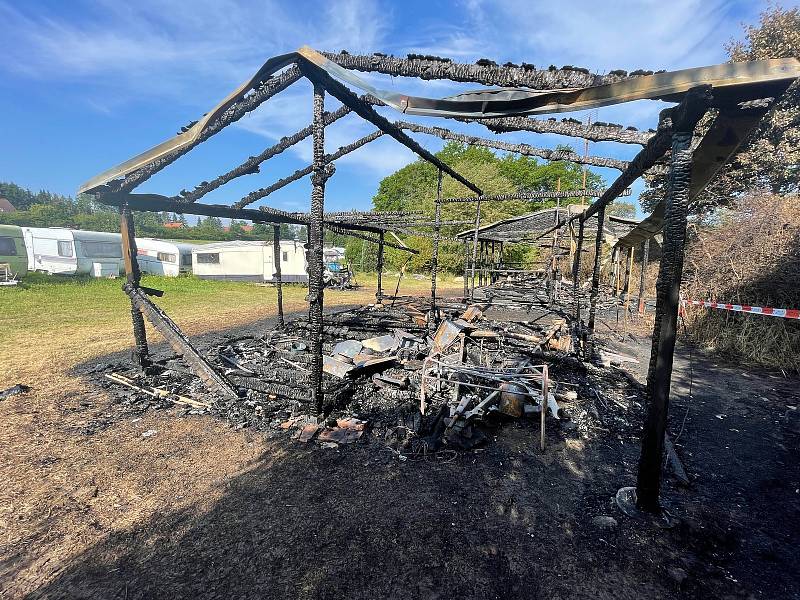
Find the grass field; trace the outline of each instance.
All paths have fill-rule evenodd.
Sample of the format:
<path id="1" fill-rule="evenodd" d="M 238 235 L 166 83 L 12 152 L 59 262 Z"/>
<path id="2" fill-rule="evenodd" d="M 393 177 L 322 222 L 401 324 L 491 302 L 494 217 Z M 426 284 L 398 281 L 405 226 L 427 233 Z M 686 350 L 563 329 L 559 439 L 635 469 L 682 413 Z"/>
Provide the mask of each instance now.
<path id="1" fill-rule="evenodd" d="M 122 279 L 63 278 L 31 273 L 22 286 L 0 290 L 0 390 L 18 382 L 40 386 L 46 381 L 58 386 L 71 385 L 62 377 L 56 377 L 82 361 L 130 347 L 132 341 L 128 299 L 121 290 Z M 274 287 L 248 283 L 210 281 L 189 277 L 172 278 L 144 276 L 143 285 L 165 291 L 165 296 L 155 300 L 190 336 L 250 322 L 276 313 L 276 291 Z M 327 290 L 325 297 L 326 306 L 368 303 L 374 300 L 376 275 L 362 273 L 358 278 L 361 288 L 348 291 Z M 305 310 L 307 288 L 297 285 L 285 285 L 284 290 L 284 308 L 288 312 Z M 401 293 L 424 294 L 429 290 L 430 282 L 407 277 L 402 280 Z M 439 286 L 443 293 L 460 289 L 460 284 L 447 277 Z M 394 292 L 397 277 L 384 275 L 385 293 Z M 151 329 L 152 339 L 160 339 Z"/>

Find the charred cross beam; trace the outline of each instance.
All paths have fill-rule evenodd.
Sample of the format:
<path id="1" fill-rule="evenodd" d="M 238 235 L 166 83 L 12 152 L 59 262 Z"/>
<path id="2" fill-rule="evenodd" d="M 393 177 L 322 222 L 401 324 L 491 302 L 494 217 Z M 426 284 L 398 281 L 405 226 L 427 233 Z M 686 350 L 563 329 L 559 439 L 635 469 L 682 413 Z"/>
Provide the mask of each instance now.
<path id="1" fill-rule="evenodd" d="M 445 140 L 451 140 L 474 146 L 478 146 L 497 149 L 527 156 L 533 156 L 556 162 L 561 160 L 601 167 L 614 168 L 624 172 L 628 165 L 627 161 L 603 157 L 583 156 L 574 152 L 570 152 L 533 147 L 527 144 L 516 144 L 495 140 L 490 140 L 464 134 L 456 133 L 440 127 L 428 127 L 408 122 L 399 121 L 394 124 L 404 130 L 435 136 Z"/>
<path id="2" fill-rule="evenodd" d="M 482 201 L 499 201 L 556 199 L 562 198 L 601 197 L 606 191 L 605 189 L 588 189 L 584 190 L 543 191 L 521 192 L 506 194 L 475 196 L 448 198 L 441 199 L 441 203 L 464 203 Z M 619 196 L 631 196 L 631 189 L 626 189 Z"/>
<path id="3" fill-rule="evenodd" d="M 380 238 L 366 234 L 348 230 L 339 225 L 326 224 L 325 229 L 338 234 L 345 235 L 377 244 L 381 243 Z M 383 241 L 383 246 L 407 252 L 413 254 L 419 254 L 419 251 L 417 250 L 387 241 Z M 375 228 L 376 231 L 380 231 L 380 228 Z"/>
<path id="4" fill-rule="evenodd" d="M 350 107 L 355 113 L 372 123 L 382 131 L 389 135 L 428 162 L 439 168 L 477 194 L 482 194 L 482 190 L 420 145 L 400 129 L 375 111 L 373 107 L 359 99 L 352 91 L 329 75 L 323 70 L 303 58 L 298 64 L 305 75 L 314 82 L 321 85 L 346 106 Z"/>
<path id="5" fill-rule="evenodd" d="M 377 72 L 393 76 L 416 77 L 425 80 L 445 79 L 458 82 L 477 83 L 490 86 L 517 87 L 521 86 L 542 90 L 569 88 L 581 88 L 614 83 L 627 78 L 628 74 L 624 71 L 613 71 L 607 75 L 592 74 L 589 70 L 570 66 L 565 66 L 559 69 L 553 66 L 546 69 L 537 69 L 532 65 L 524 63 L 520 66 L 510 64 L 500 65 L 484 59 L 475 64 L 456 63 L 444 58 L 409 55 L 407 59 L 382 54 L 364 55 L 351 55 L 343 51 L 342 53 L 322 53 L 325 57 L 344 68 L 364 72 Z M 642 71 L 642 75 L 651 73 Z"/>
<path id="6" fill-rule="evenodd" d="M 655 131 L 641 131 L 636 128 L 607 123 L 592 123 L 587 126 L 574 119 L 536 119 L 528 117 L 514 116 L 483 119 L 458 119 L 467 122 L 475 122 L 485 126 L 494 133 L 502 133 L 522 131 L 527 131 L 537 133 L 549 133 L 584 139 L 595 142 L 604 141 L 644 145 L 655 135 Z"/>
<path id="7" fill-rule="evenodd" d="M 252 157 L 233 169 L 209 182 L 204 182 L 195 187 L 191 192 L 182 193 L 172 199 L 188 202 L 194 202 L 213 190 L 238 177 L 259 172 L 259 165 L 271 158 L 282 153 L 287 149 L 297 144 L 311 135 L 313 127 L 310 125 L 289 136 L 283 138 L 276 144 L 257 155 Z M 333 112 L 325 114 L 324 121 L 326 126 L 330 125 L 351 112 L 349 108 L 343 106 Z"/>
<path id="8" fill-rule="evenodd" d="M 314 169 L 314 165 L 312 164 L 269 186 L 252 192 L 233 205 L 234 207 L 241 208 L 246 206 L 303 177 L 312 173 Z M 333 173 L 333 162 L 363 146 L 381 137 L 385 133 L 379 130 L 372 133 L 348 145 L 342 147 L 334 153 L 326 155 L 323 159 L 326 164 L 326 170 L 330 171 L 327 175 L 328 179 Z"/>
<path id="9" fill-rule="evenodd" d="M 127 282 L 123 287 L 124 292 L 129 296 L 134 307 L 147 317 L 155 329 L 161 333 L 173 350 L 182 356 L 196 374 L 210 390 L 228 399 L 237 399 L 238 395 L 229 382 L 212 367 L 196 350 L 174 322 L 158 307 L 149 300 L 142 290 Z"/>

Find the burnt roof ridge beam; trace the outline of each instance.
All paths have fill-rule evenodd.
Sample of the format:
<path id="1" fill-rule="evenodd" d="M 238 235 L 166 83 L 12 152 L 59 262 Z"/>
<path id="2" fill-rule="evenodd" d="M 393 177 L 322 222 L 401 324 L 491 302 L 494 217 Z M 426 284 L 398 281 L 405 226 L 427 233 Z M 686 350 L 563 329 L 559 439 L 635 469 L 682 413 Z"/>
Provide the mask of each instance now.
<path id="1" fill-rule="evenodd" d="M 496 149 L 523 155 L 539 157 L 551 161 L 566 161 L 600 167 L 614 168 L 623 171 L 627 168 L 628 162 L 610 158 L 590 156 L 585 157 L 577 153 L 533 147 L 528 144 L 516 144 L 498 140 L 490 140 L 471 135 L 453 132 L 445 128 L 437 127 L 430 127 L 403 121 L 396 121 L 395 125 L 405 130 L 436 136 L 444 140 L 456 141 L 470 145 Z"/>
<path id="2" fill-rule="evenodd" d="M 293 182 L 313 173 L 314 165 L 312 164 L 296 171 L 290 175 L 277 181 L 269 186 L 253 191 L 235 203 L 234 206 L 238 208 L 242 208 L 262 198 L 263 198 Z M 340 147 L 337 151 L 324 157 L 326 179 L 330 178 L 335 171 L 335 167 L 333 163 L 337 160 L 384 135 L 384 132 L 377 130 L 345 146 Z"/>
<path id="3" fill-rule="evenodd" d="M 533 65 L 525 64 L 518 66 L 508 63 L 502 66 L 486 60 L 475 64 L 455 63 L 450 60 L 431 57 L 398 58 L 377 53 L 370 55 L 352 55 L 348 53 L 320 52 L 324 56 L 341 67 L 355 71 L 384 73 L 392 76 L 415 77 L 425 80 L 445 79 L 456 82 L 481 84 L 489 86 L 515 87 L 519 86 L 542 90 L 582 87 L 588 87 L 613 83 L 634 77 L 623 71 L 612 71 L 606 75 L 593 74 L 587 69 L 569 66 L 558 69 L 552 66 L 546 69 L 536 69 Z M 641 76 L 652 72 L 640 71 Z"/>
<path id="4" fill-rule="evenodd" d="M 332 77 L 323 69 L 302 57 L 297 63 L 303 74 L 314 82 L 319 84 L 346 106 L 350 107 L 353 111 L 408 148 L 423 159 L 437 167 L 468 188 L 479 195 L 483 193 L 479 187 L 457 172 L 432 153 L 424 148 L 399 128 L 377 112 L 371 105 L 363 101 L 344 85 Z"/>

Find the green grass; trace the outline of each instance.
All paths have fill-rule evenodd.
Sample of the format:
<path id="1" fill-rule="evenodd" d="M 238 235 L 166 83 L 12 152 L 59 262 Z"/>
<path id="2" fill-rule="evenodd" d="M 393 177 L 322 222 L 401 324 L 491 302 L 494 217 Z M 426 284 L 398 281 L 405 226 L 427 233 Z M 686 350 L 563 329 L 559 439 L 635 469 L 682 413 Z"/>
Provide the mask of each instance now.
<path id="1" fill-rule="evenodd" d="M 121 289 L 124 279 L 99 279 L 79 277 L 61 277 L 30 273 L 18 287 L 0 288 L 0 390 L 7 383 L 36 379 L 41 371 L 66 370 L 83 360 L 131 347 L 130 302 Z M 141 285 L 165 291 L 164 297 L 153 299 L 190 335 L 240 325 L 273 315 L 276 311 L 276 289 L 272 286 L 249 283 L 204 280 L 189 276 L 173 278 L 145 275 Z M 373 301 L 377 277 L 373 274 L 358 274 L 361 289 L 344 291 L 326 290 L 325 305 L 368 304 Z M 285 312 L 306 311 L 306 286 L 286 284 L 283 289 Z M 430 280 L 405 276 L 401 283 L 400 294 L 425 295 L 430 291 Z M 384 293 L 393 294 L 397 280 L 397 275 L 384 274 Z M 441 293 L 461 289 L 449 276 L 440 282 Z M 160 339 L 151 329 L 148 337 Z"/>

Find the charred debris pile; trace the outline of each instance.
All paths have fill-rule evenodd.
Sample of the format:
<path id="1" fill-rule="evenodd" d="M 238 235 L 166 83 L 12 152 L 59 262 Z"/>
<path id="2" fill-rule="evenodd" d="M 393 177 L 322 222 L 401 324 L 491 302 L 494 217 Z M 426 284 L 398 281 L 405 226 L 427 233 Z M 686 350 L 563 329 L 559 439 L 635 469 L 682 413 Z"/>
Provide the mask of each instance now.
<path id="1" fill-rule="evenodd" d="M 300 318 L 261 334 L 241 337 L 210 347 L 204 354 L 209 365 L 238 392 L 235 398 L 211 394 L 180 355 L 152 362 L 143 372 L 134 369 L 106 370 L 100 382 L 134 410 L 180 405 L 187 414 L 214 414 L 238 428 L 249 427 L 329 447 L 376 438 L 392 448 L 400 458 L 448 449 L 470 449 L 486 442 L 488 433 L 510 422 L 531 429 L 532 444 L 544 449 L 548 439 L 566 435 L 588 437 L 598 430 L 610 431 L 614 420 L 639 421 L 628 410 L 641 408 L 641 390 L 623 374 L 604 361 L 585 362 L 579 358 L 582 346 L 566 310 L 556 305 L 525 303 L 524 308 L 509 299 L 496 305 L 453 301 L 438 302 L 434 310 L 426 299 L 397 297 L 390 305 L 372 305 L 326 315 L 323 346 L 323 385 L 325 402 L 323 414 L 317 413 L 309 395 L 312 358 L 308 319 Z M 504 296 L 499 285 L 496 300 Z"/>

